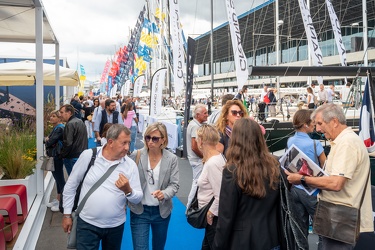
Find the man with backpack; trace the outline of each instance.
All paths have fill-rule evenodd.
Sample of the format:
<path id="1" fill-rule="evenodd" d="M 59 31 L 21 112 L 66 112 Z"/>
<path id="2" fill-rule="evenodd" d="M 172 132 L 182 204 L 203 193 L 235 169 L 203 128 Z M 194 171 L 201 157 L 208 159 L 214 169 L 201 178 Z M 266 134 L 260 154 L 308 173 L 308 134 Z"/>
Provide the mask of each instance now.
<path id="1" fill-rule="evenodd" d="M 143 196 L 137 167 L 134 161 L 130 160 L 127 155 L 130 143 L 130 130 L 123 125 L 119 124 L 113 124 L 106 133 L 107 143 L 102 147 L 98 147 L 96 156 L 92 155 L 94 151 L 90 149 L 83 152 L 76 163 L 79 167 L 74 169 L 64 188 L 63 197 L 63 217 L 62 226 L 65 232 L 71 233 L 73 221 L 72 215 L 77 187 L 82 183 L 77 211 L 78 215 L 76 227 L 76 239 L 76 249 L 99 249 L 100 241 L 103 250 L 120 250 L 126 218 L 126 205 L 127 201 L 137 204 L 142 200 Z M 94 162 L 87 172 L 90 161 L 94 156 Z M 79 205 L 82 201 L 84 205 Z M 97 183 L 101 185 L 94 185 Z M 87 199 L 86 194 L 89 195 Z"/>

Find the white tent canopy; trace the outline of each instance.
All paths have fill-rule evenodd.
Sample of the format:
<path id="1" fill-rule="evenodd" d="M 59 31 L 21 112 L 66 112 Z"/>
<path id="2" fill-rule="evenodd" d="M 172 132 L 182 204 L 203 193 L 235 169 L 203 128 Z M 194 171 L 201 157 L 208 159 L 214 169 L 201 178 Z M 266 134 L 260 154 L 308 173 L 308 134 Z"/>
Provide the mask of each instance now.
<path id="1" fill-rule="evenodd" d="M 0 86 L 29 86 L 35 84 L 36 68 L 36 62 L 27 60 L 25 61 L 6 63 L 0 63 Z M 79 83 L 79 77 L 77 71 L 72 69 L 66 68 L 59 66 L 59 77 L 61 86 L 77 86 Z M 55 75 L 56 70 L 55 65 L 44 63 L 43 66 L 43 79 L 44 85 L 54 86 L 56 82 Z"/>

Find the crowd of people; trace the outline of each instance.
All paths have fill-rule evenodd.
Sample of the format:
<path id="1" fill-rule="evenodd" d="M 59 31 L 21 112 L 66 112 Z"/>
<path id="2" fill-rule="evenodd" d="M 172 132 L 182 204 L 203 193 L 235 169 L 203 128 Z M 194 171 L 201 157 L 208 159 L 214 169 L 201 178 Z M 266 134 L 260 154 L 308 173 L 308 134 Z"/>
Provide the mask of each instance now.
<path id="1" fill-rule="evenodd" d="M 360 210 L 360 232 L 373 232 L 373 226 L 370 185 L 366 178 L 369 174 L 369 156 L 364 144 L 351 128 L 346 126 L 345 116 L 341 106 L 328 102 L 321 103 L 316 110 L 302 109 L 294 113 L 293 122 L 296 134 L 288 140 L 287 148 L 297 146 L 313 162 L 326 171 L 326 176 L 303 175 L 299 172 L 290 172 L 281 168 L 277 158 L 270 154 L 264 136 L 264 128 L 258 123 L 248 116 L 246 107 L 241 99 L 244 92 L 236 96 L 230 95 L 223 96 L 223 107 L 211 115 L 207 123 L 207 107 L 203 105 L 196 105 L 193 111 L 194 116 L 187 129 L 187 144 L 188 158 L 193 170 L 193 182 L 189 197 L 188 205 L 197 189 L 199 206 L 202 210 L 213 199 L 206 216 L 207 223 L 201 249 L 309 249 L 308 237 L 316 209 L 320 200 L 336 204 L 343 204 Z M 333 239 L 325 235 L 319 235 L 318 249 L 353 249 L 355 244 Z M 330 155 L 326 156 L 320 141 L 311 139 L 308 134 L 315 130 L 324 134 L 331 143 Z M 283 174 L 288 182 L 293 184 L 291 188 L 280 180 Z M 305 192 L 305 188 L 317 189 L 311 196 Z M 282 208 L 282 202 L 285 198 L 288 202 L 287 211 Z M 360 205 L 362 193 L 365 201 Z M 287 190 L 288 195 L 283 195 L 282 190 Z M 338 217 L 330 220 L 339 221 Z M 336 222 L 331 222 L 333 228 Z"/>
<path id="2" fill-rule="evenodd" d="M 298 146 L 310 159 L 327 172 L 327 176 L 307 176 L 281 169 L 277 156 L 270 154 L 264 137 L 265 131 L 261 125 L 248 115 L 248 108 L 244 99 L 246 87 L 237 95 L 223 95 L 222 108 L 209 115 L 206 104 L 196 104 L 193 110 L 193 118 L 187 126 L 186 134 L 187 156 L 193 173 L 192 182 L 187 204 L 188 208 L 197 192 L 199 209 L 209 205 L 206 220 L 205 233 L 201 249 L 308 249 L 308 238 L 310 221 L 320 200 L 338 204 L 343 204 L 360 209 L 360 232 L 373 232 L 370 185 L 366 180 L 369 170 L 369 157 L 362 141 L 346 124 L 345 116 L 341 107 L 329 102 L 321 103 L 316 110 L 303 109 L 296 112 L 293 118 L 293 125 L 296 131 L 295 135 L 289 139 L 287 147 Z M 115 98 L 84 98 L 75 96 L 70 103 L 50 113 L 50 123 L 54 128 L 45 141 L 48 156 L 54 157 L 55 169 L 53 175 L 56 181 L 57 193 L 56 199 L 47 205 L 54 211 L 59 211 L 59 202 L 63 204 L 63 216 L 62 227 L 66 233 L 72 230 L 72 215 L 77 187 L 81 186 L 80 202 L 110 167 L 115 165 L 115 169 L 90 196 L 79 214 L 77 228 L 77 249 L 98 249 L 101 243 L 102 249 L 120 249 L 126 216 L 126 207 L 130 208 L 130 225 L 134 249 L 149 249 L 150 228 L 152 237 L 152 249 L 164 249 L 168 234 L 168 228 L 173 208 L 172 199 L 179 190 L 179 172 L 177 156 L 166 149 L 168 144 L 168 132 L 164 124 L 158 122 L 148 125 L 144 133 L 144 148 L 136 149 L 134 145 L 137 132 L 137 109 L 141 108 L 137 99 L 129 97 L 123 99 Z M 288 189 L 290 215 L 294 222 L 289 226 L 298 228 L 291 237 L 285 229 L 285 222 L 282 218 L 282 189 Z M 355 245 L 331 239 L 322 235 L 319 239 L 319 249 L 353 249 Z M 327 158 L 320 142 L 312 139 L 307 135 L 315 129 L 331 141 L 331 151 Z M 269 100 L 267 108 L 273 113 L 274 91 L 264 88 L 265 95 Z M 88 140 L 91 136 L 97 141 L 97 154 L 88 148 Z M 307 186 L 319 189 L 314 195 L 308 195 L 303 189 Z M 284 187 L 280 177 L 284 175 L 293 188 Z M 359 200 L 363 191 L 364 197 L 362 207 Z M 69 178 L 64 178 L 64 165 Z"/>

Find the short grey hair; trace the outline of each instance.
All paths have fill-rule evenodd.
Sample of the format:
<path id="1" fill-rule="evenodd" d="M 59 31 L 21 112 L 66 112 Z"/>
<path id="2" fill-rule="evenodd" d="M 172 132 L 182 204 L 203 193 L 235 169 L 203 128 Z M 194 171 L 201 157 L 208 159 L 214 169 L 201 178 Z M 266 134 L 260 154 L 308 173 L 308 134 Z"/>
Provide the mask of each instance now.
<path id="1" fill-rule="evenodd" d="M 194 109 L 193 112 L 193 117 L 196 118 L 196 117 L 199 112 L 200 111 L 204 108 L 206 108 L 206 106 L 202 104 L 197 104 Z"/>
<path id="2" fill-rule="evenodd" d="M 106 138 L 107 140 L 111 139 L 114 140 L 118 139 L 119 135 L 123 132 L 125 132 L 126 135 L 130 135 L 131 133 L 129 129 L 125 126 L 122 124 L 113 124 L 108 130 L 106 134 Z"/>
<path id="3" fill-rule="evenodd" d="M 326 123 L 328 123 L 335 118 L 337 118 L 340 124 L 346 125 L 346 118 L 343 110 L 340 106 L 333 103 L 330 103 L 319 106 L 313 113 L 312 112 L 311 119 L 314 121 L 317 114 L 320 113 L 322 114 L 323 121 Z"/>

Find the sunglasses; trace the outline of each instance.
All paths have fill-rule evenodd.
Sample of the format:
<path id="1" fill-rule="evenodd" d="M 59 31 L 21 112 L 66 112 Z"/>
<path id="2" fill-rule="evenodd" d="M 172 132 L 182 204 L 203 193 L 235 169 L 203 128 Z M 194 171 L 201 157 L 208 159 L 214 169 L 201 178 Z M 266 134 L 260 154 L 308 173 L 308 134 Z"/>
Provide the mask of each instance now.
<path id="1" fill-rule="evenodd" d="M 155 183 L 154 177 L 153 175 L 153 171 L 152 169 L 148 169 L 147 171 L 149 179 L 148 178 L 148 182 L 150 185 L 154 185 Z"/>
<path id="2" fill-rule="evenodd" d="M 145 136 L 145 139 L 148 143 L 151 139 L 153 143 L 155 143 L 159 142 L 159 140 L 163 137 L 154 137 L 156 136 L 152 137 L 148 135 L 149 136 Z"/>
<path id="3" fill-rule="evenodd" d="M 234 116 L 241 115 L 239 116 L 243 117 L 244 113 L 245 112 L 241 111 L 231 110 L 231 114 Z"/>

